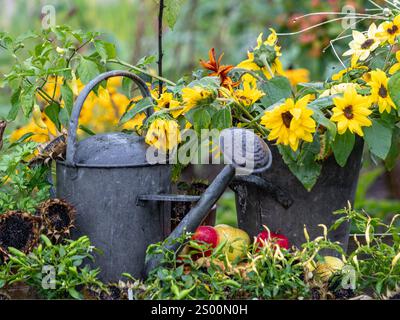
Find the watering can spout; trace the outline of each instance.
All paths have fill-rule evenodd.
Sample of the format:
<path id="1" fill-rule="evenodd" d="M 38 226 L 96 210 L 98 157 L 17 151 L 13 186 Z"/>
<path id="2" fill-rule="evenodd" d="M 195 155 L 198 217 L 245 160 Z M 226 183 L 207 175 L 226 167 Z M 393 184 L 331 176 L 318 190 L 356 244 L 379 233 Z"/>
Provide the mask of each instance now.
<path id="1" fill-rule="evenodd" d="M 182 244 L 176 239 L 181 239 L 185 233 L 193 233 L 200 225 L 214 205 L 222 195 L 233 179 L 237 175 L 249 175 L 253 173 L 260 173 L 265 171 L 271 166 L 272 160 L 272 155 L 267 145 L 264 141 L 249 130 L 236 128 L 222 130 L 219 144 L 220 150 L 224 156 L 224 163 L 227 164 L 221 172 L 217 176 L 202 195 L 197 203 L 182 220 L 165 241 L 164 251 L 178 251 Z M 160 253 L 152 256 L 147 260 L 145 268 L 145 276 L 161 264 L 164 254 Z"/>

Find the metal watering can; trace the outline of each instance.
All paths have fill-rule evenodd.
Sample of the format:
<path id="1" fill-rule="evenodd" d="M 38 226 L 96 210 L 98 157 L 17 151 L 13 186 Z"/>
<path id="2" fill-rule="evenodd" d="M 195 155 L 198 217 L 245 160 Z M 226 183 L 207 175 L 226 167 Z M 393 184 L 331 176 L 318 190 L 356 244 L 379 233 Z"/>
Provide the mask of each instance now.
<path id="1" fill-rule="evenodd" d="M 181 236 L 186 232 L 194 232 L 234 178 L 236 169 L 244 165 L 242 156 L 235 151 L 243 149 L 247 141 L 253 141 L 254 166 L 251 172 L 261 173 L 270 167 L 272 159 L 271 153 L 267 145 L 250 131 L 242 129 L 227 129 L 221 136 L 221 145 L 225 144 L 224 150 L 224 158 L 229 160 L 229 164 L 225 166 L 201 197 L 169 194 L 171 187 L 171 165 L 166 163 L 149 164 L 146 159 L 146 151 L 148 147 L 143 137 L 132 134 L 118 133 L 111 133 L 95 135 L 78 142 L 76 138 L 80 112 L 86 99 L 92 90 L 103 81 L 112 77 L 127 77 L 134 81 L 140 90 L 143 97 L 150 97 L 150 93 L 144 81 L 134 74 L 124 71 L 111 71 L 98 76 L 85 87 L 77 99 L 72 112 L 67 141 L 66 161 L 57 161 L 56 169 L 57 175 L 57 196 L 67 200 L 77 208 L 76 228 L 72 237 L 88 235 L 94 245 L 104 253 L 96 256 L 96 263 L 102 270 L 100 277 L 103 281 L 117 281 L 124 271 L 136 277 L 144 277 L 161 263 L 162 255 L 154 256 L 145 264 L 146 248 L 151 244 L 166 239 L 171 240 Z M 172 201 L 181 201 L 198 202 L 171 233 L 170 214 L 170 209 Z M 179 243 L 169 245 L 166 249 L 178 250 Z M 233 139 L 236 144 L 229 147 L 226 142 Z M 148 116 L 153 111 L 149 109 Z"/>

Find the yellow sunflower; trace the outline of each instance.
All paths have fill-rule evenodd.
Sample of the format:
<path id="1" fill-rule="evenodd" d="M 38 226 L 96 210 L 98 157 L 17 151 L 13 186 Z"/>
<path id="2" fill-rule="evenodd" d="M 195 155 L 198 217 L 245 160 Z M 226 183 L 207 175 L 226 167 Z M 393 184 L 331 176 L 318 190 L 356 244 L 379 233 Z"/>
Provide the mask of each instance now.
<path id="1" fill-rule="evenodd" d="M 166 152 L 173 149 L 180 143 L 181 139 L 180 131 L 178 123 L 176 121 L 167 119 L 157 118 L 151 123 L 146 135 L 145 139 L 146 143 L 164 152 Z"/>
<path id="2" fill-rule="evenodd" d="M 280 47 L 276 45 L 277 41 L 277 36 L 275 30 L 270 29 L 271 33 L 266 41 L 263 42 L 263 33 L 260 34 L 257 40 L 257 46 L 255 47 L 253 52 L 248 52 L 248 59 L 241 62 L 236 68 L 240 68 L 255 71 L 262 71 L 267 79 L 271 79 L 275 74 L 284 75 L 284 71 L 282 67 L 282 64 L 279 58 L 281 56 Z"/>
<path id="3" fill-rule="evenodd" d="M 345 92 L 343 97 L 334 98 L 333 101 L 335 106 L 332 110 L 333 114 L 331 118 L 331 121 L 337 122 L 338 129 L 338 133 L 342 135 L 349 129 L 351 133 L 355 133 L 360 136 L 364 136 L 362 129 L 363 125 L 367 127 L 372 125 L 371 120 L 367 118 L 373 111 L 369 109 L 370 103 L 368 98 L 358 94 L 355 88 L 351 87 Z"/>
<path id="4" fill-rule="evenodd" d="M 381 24 L 378 31 L 377 36 L 378 37 L 380 38 L 382 42 L 387 41 L 388 41 L 388 43 L 392 45 L 394 44 L 396 39 L 400 34 L 400 15 L 399 15 L 395 17 L 393 21 L 386 21 Z"/>
<path id="5" fill-rule="evenodd" d="M 378 48 L 381 42 L 377 35 L 377 26 L 373 23 L 370 27 L 366 35 L 356 30 L 353 31 L 353 40 L 349 43 L 350 49 L 343 54 L 345 56 L 352 56 L 352 64 L 355 64 L 357 60 L 364 61 L 369 57 L 371 53 Z"/>
<path id="6" fill-rule="evenodd" d="M 239 89 L 234 92 L 234 95 L 238 103 L 239 103 L 246 107 L 250 107 L 251 106 L 256 102 L 263 96 L 266 94 L 259 90 L 258 89 L 254 82 L 250 82 L 244 81 L 243 84 L 243 89 Z"/>
<path id="7" fill-rule="evenodd" d="M 386 112 L 390 113 L 392 108 L 397 109 L 393 101 L 390 96 L 388 89 L 388 79 L 385 72 L 379 69 L 370 72 L 371 80 L 368 84 L 371 88 L 370 103 L 377 104 L 379 108 L 380 113 Z"/>
<path id="8" fill-rule="evenodd" d="M 400 50 L 396 52 L 396 58 L 397 62 L 390 68 L 389 73 L 392 75 L 396 73 L 396 72 L 400 70 Z"/>
<path id="9" fill-rule="evenodd" d="M 289 145 L 295 152 L 298 148 L 300 140 L 311 142 L 313 141 L 313 134 L 316 130 L 316 123 L 312 118 L 313 111 L 307 107 L 308 103 L 311 97 L 312 96 L 308 95 L 295 102 L 290 98 L 285 101 L 286 102 L 270 111 L 266 111 L 265 115 L 261 119 L 261 124 L 264 125 L 267 129 L 271 130 L 268 137 L 268 140 L 277 140 L 277 144 Z"/>

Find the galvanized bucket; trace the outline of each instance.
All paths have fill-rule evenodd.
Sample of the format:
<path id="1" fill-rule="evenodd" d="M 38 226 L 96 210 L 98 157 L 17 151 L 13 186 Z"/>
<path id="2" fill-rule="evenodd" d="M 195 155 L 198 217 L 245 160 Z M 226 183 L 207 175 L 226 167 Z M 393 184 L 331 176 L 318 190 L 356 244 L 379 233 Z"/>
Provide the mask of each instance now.
<path id="1" fill-rule="evenodd" d="M 309 193 L 292 173 L 284 162 L 276 147 L 271 148 L 274 159 L 274 169 L 264 173 L 257 177 L 267 187 L 262 190 L 253 184 L 243 183 L 234 184 L 233 188 L 236 192 L 236 202 L 239 227 L 245 230 L 253 237 L 263 230 L 263 225 L 267 226 L 274 232 L 281 232 L 287 236 L 293 245 L 299 246 L 305 241 L 304 226 L 306 226 L 309 234 L 313 238 L 321 235 L 322 229 L 317 225 L 324 224 L 329 228 L 339 217 L 332 213 L 347 206 L 348 202 L 353 204 L 360 170 L 363 147 L 362 139 L 357 139 L 355 147 L 344 168 L 339 166 L 332 155 L 324 162 L 320 177 L 314 187 Z M 339 241 L 345 249 L 347 248 L 350 229 L 349 224 L 345 223 L 336 230 L 330 232 L 330 240 Z"/>

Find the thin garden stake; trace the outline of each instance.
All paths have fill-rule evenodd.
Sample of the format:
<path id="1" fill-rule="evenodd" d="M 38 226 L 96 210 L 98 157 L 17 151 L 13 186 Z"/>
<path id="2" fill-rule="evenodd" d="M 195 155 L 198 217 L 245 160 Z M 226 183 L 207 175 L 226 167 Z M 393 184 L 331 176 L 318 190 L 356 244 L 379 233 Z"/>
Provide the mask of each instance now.
<path id="1" fill-rule="evenodd" d="M 158 56 L 159 54 L 158 61 L 159 77 L 163 77 L 163 72 L 162 68 L 163 68 L 162 64 L 163 54 L 162 40 L 163 34 L 163 22 L 164 4 L 164 0 L 160 0 L 159 8 L 158 25 Z M 159 97 L 161 96 L 162 92 L 163 85 L 163 81 L 159 79 Z"/>

